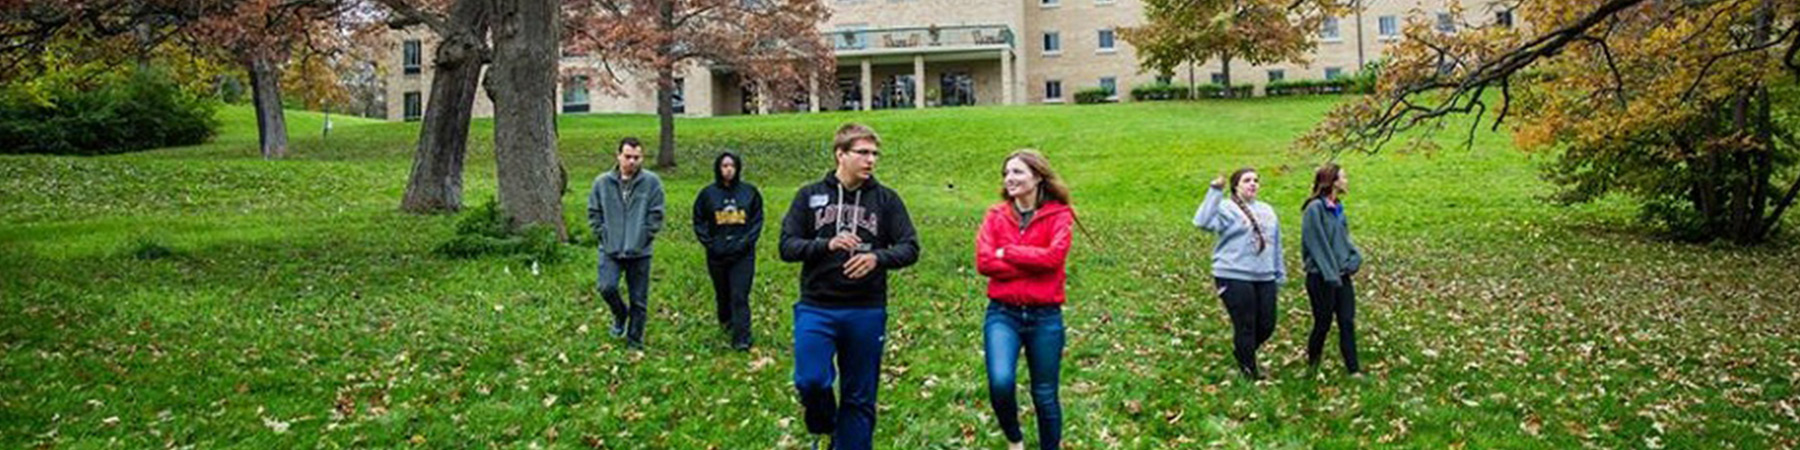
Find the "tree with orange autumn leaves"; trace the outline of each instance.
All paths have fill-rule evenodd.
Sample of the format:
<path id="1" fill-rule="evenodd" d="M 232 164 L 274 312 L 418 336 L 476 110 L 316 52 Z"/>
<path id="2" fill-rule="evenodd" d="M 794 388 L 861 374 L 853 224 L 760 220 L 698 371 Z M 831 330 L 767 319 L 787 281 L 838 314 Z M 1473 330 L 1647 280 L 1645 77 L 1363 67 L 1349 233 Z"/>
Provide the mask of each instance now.
<path id="1" fill-rule="evenodd" d="M 222 51 L 228 58 L 244 67 L 249 77 L 252 102 L 256 114 L 261 154 L 266 158 L 281 158 L 287 155 L 287 136 L 281 84 L 284 77 L 299 82 L 311 103 L 344 98 L 343 89 L 335 77 L 334 58 L 351 46 L 351 29 L 344 23 L 357 3 L 350 0 L 238 0 L 215 13 L 203 16 L 185 31 L 197 48 L 211 47 Z M 295 55 L 302 56 L 296 63 Z"/>
<path id="2" fill-rule="evenodd" d="M 606 67 L 651 74 L 656 92 L 660 124 L 657 166 L 667 168 L 676 165 L 673 100 L 677 72 L 691 65 L 704 70 L 720 65 L 739 75 L 758 94 L 758 98 L 780 107 L 787 106 L 797 94 L 831 82 L 835 69 L 834 49 L 817 28 L 830 14 L 820 0 L 570 0 L 565 3 L 567 17 L 564 44 L 568 53 L 594 55 L 606 62 Z M 599 76 L 600 86 L 616 89 L 618 76 Z"/>
<path id="3" fill-rule="evenodd" d="M 1177 66 L 1220 61 L 1225 95 L 1231 97 L 1231 70 L 1233 62 L 1261 65 L 1285 62 L 1305 63 L 1305 58 L 1317 45 L 1317 33 L 1327 18 L 1340 16 L 1350 10 L 1349 4 L 1335 0 L 1144 0 L 1145 18 L 1143 25 L 1121 29 L 1121 36 L 1136 48 L 1141 68 L 1163 74 L 1172 73 Z"/>
<path id="4" fill-rule="evenodd" d="M 1617 193 L 1642 200 L 1643 218 L 1682 238 L 1751 244 L 1766 241 L 1800 192 L 1800 174 L 1795 164 L 1800 152 L 1800 2 L 1767 0 L 1609 0 L 1598 2 L 1520 0 L 1512 7 L 1527 26 L 1520 29 L 1461 27 L 1451 34 L 1437 31 L 1419 17 L 1405 27 L 1406 40 L 1392 49 L 1372 95 L 1337 108 L 1311 133 L 1300 140 L 1300 147 L 1329 152 L 1375 152 L 1402 135 L 1410 148 L 1431 147 L 1430 131 L 1443 128 L 1452 115 L 1474 114 L 1471 126 L 1510 126 L 1521 150 L 1554 156 L 1543 168 L 1545 178 L 1560 188 L 1556 200 L 1581 203 Z"/>
<path id="5" fill-rule="evenodd" d="M 0 70 L 0 82 L 39 73 L 37 53 L 52 48 L 80 48 L 79 57 L 118 65 L 134 61 L 145 65 L 153 55 L 174 51 L 213 61 L 226 61 L 244 69 L 251 83 L 259 130 L 260 152 L 265 158 L 281 158 L 287 154 L 287 138 L 282 109 L 282 79 L 288 79 L 308 105 L 343 101 L 346 92 L 336 78 L 339 69 L 359 59 L 350 52 L 356 44 L 352 10 L 359 4 L 352 0 L 112 0 L 86 1 L 46 0 L 14 0 L 0 3 Z M 80 42 L 80 46 L 55 45 L 59 42 Z"/>

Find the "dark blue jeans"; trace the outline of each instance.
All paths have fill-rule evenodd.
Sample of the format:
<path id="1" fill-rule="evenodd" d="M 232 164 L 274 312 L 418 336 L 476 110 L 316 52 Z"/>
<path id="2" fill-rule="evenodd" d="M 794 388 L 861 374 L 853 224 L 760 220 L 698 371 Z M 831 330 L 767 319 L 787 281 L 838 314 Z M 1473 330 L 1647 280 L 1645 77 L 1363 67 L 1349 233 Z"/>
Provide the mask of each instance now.
<path id="1" fill-rule="evenodd" d="M 626 259 L 615 259 L 603 254 L 599 256 L 597 281 L 598 289 L 609 308 L 616 323 L 626 324 L 627 330 L 626 336 L 629 343 L 641 346 L 644 340 L 651 261 L 651 256 Z M 623 302 L 620 295 L 620 280 L 622 274 L 626 280 L 630 302 L 629 306 Z"/>
<path id="2" fill-rule="evenodd" d="M 807 428 L 813 434 L 832 434 L 832 447 L 842 450 L 871 450 L 875 422 L 880 365 L 885 335 L 886 307 L 860 308 L 824 308 L 800 302 L 794 306 L 794 381 L 803 407 Z M 833 397 L 833 380 L 841 383 L 841 402 Z"/>
<path id="3" fill-rule="evenodd" d="M 1058 394 L 1062 353 L 1065 346 L 1065 330 L 1060 306 L 1038 307 L 1009 306 L 991 300 L 984 321 L 984 340 L 990 400 L 1002 430 L 1009 442 L 1023 441 L 1015 388 L 1020 352 L 1022 348 L 1029 367 L 1032 400 L 1036 411 L 1040 449 L 1060 449 L 1062 417 Z"/>

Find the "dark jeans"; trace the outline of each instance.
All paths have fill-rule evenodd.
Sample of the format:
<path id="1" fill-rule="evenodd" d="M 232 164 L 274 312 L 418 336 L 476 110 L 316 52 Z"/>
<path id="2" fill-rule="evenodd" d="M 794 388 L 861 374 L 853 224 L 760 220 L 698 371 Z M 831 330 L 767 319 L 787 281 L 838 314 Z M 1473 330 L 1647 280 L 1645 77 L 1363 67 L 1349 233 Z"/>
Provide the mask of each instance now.
<path id="1" fill-rule="evenodd" d="M 1306 288 L 1310 301 L 1313 320 L 1313 326 L 1308 340 L 1307 351 L 1307 362 L 1315 366 L 1319 363 L 1325 341 L 1335 317 L 1339 331 L 1339 347 L 1347 371 L 1352 374 L 1361 372 L 1355 344 L 1355 302 L 1353 282 L 1349 276 L 1342 277 L 1340 286 L 1332 287 L 1321 274 L 1309 273 L 1306 279 Z"/>
<path id="2" fill-rule="evenodd" d="M 1261 372 L 1256 359 L 1256 352 L 1272 335 L 1276 327 L 1276 313 L 1277 284 L 1273 281 L 1254 282 L 1221 278 L 1215 278 L 1223 303 L 1229 314 L 1234 332 L 1234 355 L 1240 371 L 1254 378 L 1261 377 Z"/>
<path id="3" fill-rule="evenodd" d="M 1058 394 L 1061 358 L 1065 343 L 1065 330 L 1060 306 L 1036 307 L 1009 306 L 991 300 L 984 321 L 984 340 L 990 401 L 1002 430 L 1009 442 L 1023 441 L 1015 388 L 1020 350 L 1024 351 L 1029 368 L 1032 400 L 1036 411 L 1040 449 L 1060 449 L 1062 417 Z"/>
<path id="4" fill-rule="evenodd" d="M 644 338 L 649 282 L 651 267 L 651 256 L 627 259 L 614 259 L 603 254 L 599 256 L 598 273 L 598 288 L 613 316 L 615 323 L 624 323 L 627 327 L 627 342 L 641 347 Z M 619 292 L 621 273 L 628 285 L 630 301 L 629 306 L 622 302 Z"/>
<path id="5" fill-rule="evenodd" d="M 885 337 L 886 307 L 858 308 L 823 308 L 802 303 L 794 305 L 794 381 L 803 407 L 807 428 L 813 434 L 833 434 L 832 447 L 842 450 L 866 450 L 872 448 L 872 438 L 877 412 L 876 406 L 881 358 Z M 841 403 L 834 398 L 832 386 L 834 380 L 841 383 Z"/>
<path id="6" fill-rule="evenodd" d="M 713 286 L 717 321 L 722 325 L 726 325 L 730 331 L 732 343 L 747 346 L 751 344 L 751 319 L 749 303 L 749 297 L 755 273 L 755 254 L 751 254 L 723 261 L 708 260 L 708 267 Z"/>

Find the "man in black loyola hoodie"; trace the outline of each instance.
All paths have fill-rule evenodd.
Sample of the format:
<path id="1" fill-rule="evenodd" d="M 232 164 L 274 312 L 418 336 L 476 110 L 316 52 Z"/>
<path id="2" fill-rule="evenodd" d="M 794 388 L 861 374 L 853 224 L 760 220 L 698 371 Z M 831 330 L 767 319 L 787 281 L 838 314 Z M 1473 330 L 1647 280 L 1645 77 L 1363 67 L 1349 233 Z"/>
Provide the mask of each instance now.
<path id="1" fill-rule="evenodd" d="M 837 168 L 821 180 L 799 188 L 783 220 L 779 244 L 781 260 L 802 263 L 799 301 L 794 307 L 794 378 L 810 433 L 832 435 L 832 447 L 838 450 L 871 449 L 882 351 L 885 334 L 888 271 L 910 266 L 919 258 L 919 243 L 908 213 L 897 192 L 875 181 L 873 172 L 880 154 L 879 139 L 873 130 L 858 124 L 848 124 L 839 129 L 832 146 Z M 841 402 L 833 394 L 833 382 L 839 383 Z"/>
<path id="2" fill-rule="evenodd" d="M 755 272 L 756 247 L 763 227 L 763 208 L 761 195 L 756 187 L 742 180 L 744 165 L 742 158 L 732 152 L 719 154 L 714 163 L 715 182 L 699 191 L 693 206 L 693 225 L 696 238 L 705 248 L 709 272 L 715 293 L 716 315 L 719 324 L 729 329 L 732 347 L 744 352 L 751 347 L 749 296 Z"/>

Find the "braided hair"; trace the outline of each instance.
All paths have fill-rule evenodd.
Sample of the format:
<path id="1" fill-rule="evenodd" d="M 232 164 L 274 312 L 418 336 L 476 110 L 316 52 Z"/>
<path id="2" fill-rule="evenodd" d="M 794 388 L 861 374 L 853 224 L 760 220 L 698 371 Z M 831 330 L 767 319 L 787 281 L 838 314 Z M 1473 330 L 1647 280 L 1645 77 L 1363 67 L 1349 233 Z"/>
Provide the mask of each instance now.
<path id="1" fill-rule="evenodd" d="M 1237 193 L 1237 188 L 1242 177 L 1246 174 L 1255 173 L 1255 169 L 1251 167 L 1244 167 L 1233 172 L 1228 179 L 1228 193 L 1234 204 L 1238 206 L 1251 226 L 1258 253 L 1264 252 L 1268 245 L 1267 238 L 1263 231 L 1261 226 L 1256 217 L 1249 207 Z"/>

